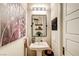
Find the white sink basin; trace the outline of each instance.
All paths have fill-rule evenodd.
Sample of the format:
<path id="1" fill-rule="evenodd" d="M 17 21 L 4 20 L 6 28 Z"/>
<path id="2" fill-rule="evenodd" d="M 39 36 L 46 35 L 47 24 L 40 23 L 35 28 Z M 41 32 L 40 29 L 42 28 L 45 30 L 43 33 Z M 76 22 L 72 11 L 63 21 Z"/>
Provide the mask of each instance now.
<path id="1" fill-rule="evenodd" d="M 41 49 L 42 50 L 49 49 L 49 44 L 48 46 L 47 42 L 34 42 L 36 43 L 31 43 L 30 48 L 30 49 L 34 50 Z"/>
<path id="2" fill-rule="evenodd" d="M 37 55 L 40 56 L 42 55 L 42 50 L 45 50 L 50 48 L 48 44 L 46 43 L 48 42 L 34 42 L 36 43 L 31 43 L 30 48 L 32 50 L 36 50 L 37 51 Z"/>

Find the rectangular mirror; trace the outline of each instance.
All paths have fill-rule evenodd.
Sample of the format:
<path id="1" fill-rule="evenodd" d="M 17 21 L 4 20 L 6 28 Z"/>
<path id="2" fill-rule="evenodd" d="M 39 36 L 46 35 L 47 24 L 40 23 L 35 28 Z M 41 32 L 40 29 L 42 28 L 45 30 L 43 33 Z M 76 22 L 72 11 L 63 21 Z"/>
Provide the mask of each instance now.
<path id="1" fill-rule="evenodd" d="M 32 37 L 43 37 L 47 36 L 47 16 L 45 15 L 32 15 L 32 26 L 31 24 L 32 28 Z"/>

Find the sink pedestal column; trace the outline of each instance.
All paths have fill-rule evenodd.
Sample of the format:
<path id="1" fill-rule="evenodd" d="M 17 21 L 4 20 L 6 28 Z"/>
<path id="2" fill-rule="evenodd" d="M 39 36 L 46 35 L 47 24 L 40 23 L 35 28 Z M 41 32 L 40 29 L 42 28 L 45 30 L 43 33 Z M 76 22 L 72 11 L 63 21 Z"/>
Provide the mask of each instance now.
<path id="1" fill-rule="evenodd" d="M 37 50 L 37 56 L 42 56 L 42 50 Z"/>

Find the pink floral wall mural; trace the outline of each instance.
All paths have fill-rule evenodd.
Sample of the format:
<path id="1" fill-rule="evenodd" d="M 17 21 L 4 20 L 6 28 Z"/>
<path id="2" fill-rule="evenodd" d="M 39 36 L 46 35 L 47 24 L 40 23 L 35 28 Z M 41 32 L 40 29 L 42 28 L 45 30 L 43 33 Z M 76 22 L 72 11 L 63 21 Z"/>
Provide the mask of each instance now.
<path id="1" fill-rule="evenodd" d="M 26 33 L 25 28 L 25 12 L 21 5 L 22 4 L 8 4 L 5 6 L 4 4 L 0 4 L 0 6 L 4 6 L 0 8 L 4 9 L 0 11 L 3 11 L 3 13 L 5 12 L 5 14 L 4 14 L 0 14 L 0 45 L 3 46 L 7 44 L 16 40 L 25 36 L 25 31 Z M 5 7 L 6 7 L 6 8 L 5 9 Z M 13 8 L 13 9 L 12 10 L 12 8 Z M 16 11 L 15 12 L 15 10 L 16 10 Z M 21 12 L 22 12 L 22 13 L 21 14 Z M 7 13 L 7 14 L 6 15 L 6 13 Z"/>

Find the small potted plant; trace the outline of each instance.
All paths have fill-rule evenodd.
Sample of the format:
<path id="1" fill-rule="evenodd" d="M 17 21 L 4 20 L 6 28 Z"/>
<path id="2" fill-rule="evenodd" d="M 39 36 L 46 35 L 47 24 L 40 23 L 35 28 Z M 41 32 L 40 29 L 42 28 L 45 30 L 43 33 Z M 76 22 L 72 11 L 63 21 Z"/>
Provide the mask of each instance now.
<path id="1" fill-rule="evenodd" d="M 42 33 L 41 32 L 37 32 L 36 34 L 37 36 L 41 36 Z"/>

